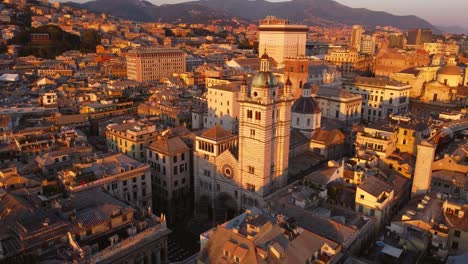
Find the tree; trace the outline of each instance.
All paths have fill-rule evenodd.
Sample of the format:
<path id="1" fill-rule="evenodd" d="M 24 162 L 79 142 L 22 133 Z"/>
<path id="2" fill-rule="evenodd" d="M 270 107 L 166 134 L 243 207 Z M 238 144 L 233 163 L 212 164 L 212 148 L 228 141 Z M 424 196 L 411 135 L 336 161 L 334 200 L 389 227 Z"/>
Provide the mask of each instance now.
<path id="1" fill-rule="evenodd" d="M 167 37 L 171 37 L 175 36 L 175 35 L 172 30 L 168 28 L 164 28 L 165 32 L 165 36 Z"/>
<path id="2" fill-rule="evenodd" d="M 99 45 L 101 40 L 99 35 L 97 31 L 93 29 L 89 30 L 88 30 L 82 35 L 81 40 L 81 50 L 90 52 L 90 51 L 94 52 L 96 48 L 97 45 Z"/>

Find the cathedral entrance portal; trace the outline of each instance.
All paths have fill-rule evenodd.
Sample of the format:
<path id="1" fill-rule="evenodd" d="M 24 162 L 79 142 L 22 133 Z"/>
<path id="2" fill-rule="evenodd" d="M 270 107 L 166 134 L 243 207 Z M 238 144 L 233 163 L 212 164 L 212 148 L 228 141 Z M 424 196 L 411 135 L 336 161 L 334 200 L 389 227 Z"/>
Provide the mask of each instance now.
<path id="1" fill-rule="evenodd" d="M 210 220 L 212 220 L 212 212 L 211 201 L 209 197 L 204 195 L 205 196 L 201 196 L 198 202 L 198 212 L 199 216 L 205 217 Z"/>
<path id="2" fill-rule="evenodd" d="M 216 223 L 223 223 L 237 216 L 237 204 L 233 197 L 226 193 L 221 193 L 216 197 L 215 206 L 215 219 Z"/>

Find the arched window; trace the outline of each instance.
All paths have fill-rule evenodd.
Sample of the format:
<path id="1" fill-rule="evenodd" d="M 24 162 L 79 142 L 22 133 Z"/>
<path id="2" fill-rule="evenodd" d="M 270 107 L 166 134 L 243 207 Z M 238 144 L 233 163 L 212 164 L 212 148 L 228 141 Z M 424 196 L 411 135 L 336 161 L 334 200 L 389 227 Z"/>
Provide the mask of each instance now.
<path id="1" fill-rule="evenodd" d="M 261 120 L 261 112 L 255 112 L 255 119 L 257 120 Z"/>
<path id="2" fill-rule="evenodd" d="M 247 118 L 252 118 L 253 113 L 252 110 L 247 110 Z"/>
<path id="3" fill-rule="evenodd" d="M 300 80 L 299 88 L 302 88 L 303 84 L 302 80 L 301 82 Z"/>

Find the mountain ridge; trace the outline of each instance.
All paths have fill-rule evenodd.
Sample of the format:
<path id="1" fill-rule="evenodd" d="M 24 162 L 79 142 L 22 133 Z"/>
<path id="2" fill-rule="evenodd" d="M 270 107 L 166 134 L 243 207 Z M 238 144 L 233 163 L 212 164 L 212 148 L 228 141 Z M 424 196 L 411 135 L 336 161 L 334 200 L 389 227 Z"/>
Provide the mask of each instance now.
<path id="1" fill-rule="evenodd" d="M 143 0 L 95 0 L 81 4 L 68 2 L 67 4 L 97 12 L 104 12 L 119 17 L 144 22 L 175 22 L 200 23 L 204 21 L 224 19 L 240 18 L 250 21 L 257 21 L 268 15 L 272 15 L 284 18 L 293 22 L 322 26 L 335 26 L 361 24 L 367 27 L 384 26 L 392 26 L 403 29 L 418 28 L 429 28 L 436 32 L 440 32 L 438 28 L 425 20 L 413 15 L 405 16 L 397 16 L 386 12 L 369 10 L 364 8 L 351 8 L 332 0 L 293 0 L 285 2 L 270 2 L 263 0 L 202 0 L 173 4 L 156 5 Z"/>

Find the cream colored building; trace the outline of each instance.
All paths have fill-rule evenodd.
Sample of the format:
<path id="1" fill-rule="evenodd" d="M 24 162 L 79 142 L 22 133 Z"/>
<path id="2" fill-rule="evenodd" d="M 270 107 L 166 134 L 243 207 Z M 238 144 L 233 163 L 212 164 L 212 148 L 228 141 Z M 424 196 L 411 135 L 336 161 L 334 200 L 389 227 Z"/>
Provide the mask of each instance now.
<path id="1" fill-rule="evenodd" d="M 241 84 L 239 100 L 239 137 L 235 136 L 230 132 L 218 125 L 205 132 L 201 136 L 197 137 L 194 156 L 195 200 L 198 215 L 211 215 L 213 222 L 219 222 L 234 216 L 238 212 L 254 205 L 264 206 L 264 197 L 287 184 L 287 175 L 289 152 L 292 98 L 290 84 L 281 89 L 276 78 L 270 70 L 268 56 L 264 54 L 261 60 L 260 72 L 255 75 L 249 89 L 247 83 Z"/>
<path id="2" fill-rule="evenodd" d="M 109 154 L 102 156 L 95 157 L 90 161 L 79 163 L 74 163 L 72 168 L 59 171 L 57 177 L 59 182 L 65 189 L 68 193 L 77 193 L 96 188 L 102 188 L 106 189 L 108 193 L 128 202 L 140 209 L 145 210 L 152 207 L 152 190 L 150 166 L 132 159 L 120 153 L 118 154 Z"/>
<path id="3" fill-rule="evenodd" d="M 369 37 L 368 35 L 364 37 L 361 42 L 361 46 L 360 48 L 362 53 L 370 55 L 375 55 L 376 47 L 376 43 L 374 39 L 370 35 Z"/>
<path id="4" fill-rule="evenodd" d="M 334 65 L 340 68 L 342 73 L 343 77 L 348 77 L 355 76 L 356 73 L 365 72 L 371 70 L 372 62 L 373 64 L 371 57 L 359 53 L 357 50 L 353 49 L 349 50 L 345 49 L 334 49 L 329 51 L 325 57 L 325 61 Z"/>
<path id="5" fill-rule="evenodd" d="M 356 140 L 356 144 L 358 148 L 367 150 L 366 152 L 374 154 L 382 158 L 386 157 L 393 153 L 396 149 L 398 130 L 396 127 L 390 126 L 388 123 L 378 122 L 371 126 L 365 127 L 362 132 L 358 132 Z"/>
<path id="6" fill-rule="evenodd" d="M 432 177 L 432 167 L 435 156 L 436 148 L 433 144 L 426 141 L 422 141 L 417 147 L 417 155 L 414 175 L 413 178 L 412 190 L 411 192 L 413 198 L 415 195 L 424 194 L 430 191 Z"/>
<path id="7" fill-rule="evenodd" d="M 360 77 L 360 76 L 349 82 L 345 82 L 344 88 L 350 92 L 361 95 L 363 100 L 362 105 L 362 111 L 361 113 L 362 119 L 369 121 L 375 121 L 384 119 L 391 114 L 401 114 L 409 112 L 409 96 L 411 88 L 410 85 L 401 83 L 384 77 Z"/>
<path id="8" fill-rule="evenodd" d="M 259 50 L 265 52 L 276 61 L 280 68 L 283 63 L 285 58 L 292 57 L 305 56 L 305 52 L 307 37 L 308 27 L 305 25 L 290 24 L 288 20 L 277 18 L 273 16 L 267 16 L 265 19 L 261 20 L 258 28 L 259 32 Z"/>
<path id="9" fill-rule="evenodd" d="M 204 115 L 204 128 L 210 128 L 216 125 L 221 125 L 224 129 L 232 131 L 236 134 L 238 130 L 239 106 L 239 97 L 241 82 L 229 82 L 222 84 L 209 86 L 206 94 L 208 105 L 207 111 Z"/>
<path id="10" fill-rule="evenodd" d="M 425 84 L 434 80 L 437 78 L 437 72 L 440 67 L 418 67 L 414 68 L 409 68 L 399 72 L 390 74 L 390 78 L 403 83 L 411 85 L 410 96 L 412 98 L 417 98 L 421 96 L 423 92 L 423 88 Z"/>
<path id="11" fill-rule="evenodd" d="M 315 99 L 318 103 L 321 110 L 322 116 L 332 119 L 335 119 L 351 123 L 361 120 L 361 113 L 362 101 L 363 101 L 361 96 L 339 88 L 330 88 L 321 86 L 315 95 Z"/>
<path id="12" fill-rule="evenodd" d="M 391 205 L 394 198 L 394 192 L 393 187 L 384 181 L 383 181 L 373 176 L 367 179 L 363 184 L 358 186 L 356 190 L 355 203 L 357 212 L 362 213 L 368 216 L 374 217 L 377 219 L 377 223 L 378 229 L 383 226 L 390 219 L 391 215 Z"/>
<path id="13" fill-rule="evenodd" d="M 152 143 L 157 137 L 156 125 L 154 124 L 130 120 L 120 124 L 109 124 L 106 128 L 107 149 L 114 152 L 120 152 L 125 154 L 140 161 L 145 161 L 145 149 L 147 145 Z"/>
<path id="14" fill-rule="evenodd" d="M 139 82 L 152 81 L 156 81 L 171 76 L 175 73 L 181 73 L 186 72 L 186 53 L 182 50 L 170 48 L 146 48 L 144 49 L 136 49 L 132 50 L 127 53 L 127 78 L 130 80 L 134 80 Z"/>
<path id="15" fill-rule="evenodd" d="M 147 147 L 146 152 L 146 163 L 150 164 L 152 169 L 153 197 L 153 202 L 154 206 L 153 210 L 157 215 L 164 213 L 168 218 L 168 222 L 172 224 L 182 220 L 192 213 L 189 205 L 192 198 L 191 191 L 191 174 L 190 149 L 182 139 L 177 135 L 166 130 L 162 135 Z"/>
<path id="16" fill-rule="evenodd" d="M 351 40 L 350 47 L 356 49 L 357 51 L 361 51 L 361 48 L 362 34 L 364 31 L 363 27 L 360 25 L 353 25 L 352 28 Z"/>
<path id="17" fill-rule="evenodd" d="M 459 47 L 457 44 L 441 43 L 436 42 L 433 42 L 429 43 L 424 43 L 424 50 L 430 55 L 438 54 L 453 55 L 458 55 L 459 51 Z"/>

